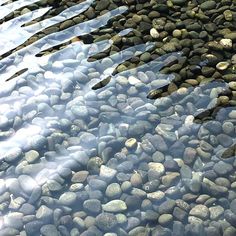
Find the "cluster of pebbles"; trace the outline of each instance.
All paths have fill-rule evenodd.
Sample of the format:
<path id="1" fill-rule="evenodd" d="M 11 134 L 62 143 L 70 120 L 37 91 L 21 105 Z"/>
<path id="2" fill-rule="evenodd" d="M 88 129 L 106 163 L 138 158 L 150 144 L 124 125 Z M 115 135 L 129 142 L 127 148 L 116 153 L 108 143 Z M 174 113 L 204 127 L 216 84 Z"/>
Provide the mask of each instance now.
<path id="1" fill-rule="evenodd" d="M 37 67 L 31 68 L 16 79 L 7 90 L 0 90 L 0 235 L 85 236 L 213 236 L 236 236 L 236 131 L 236 112 L 234 108 L 236 95 L 236 6 L 233 0 L 198 1 L 174 0 L 163 1 L 101 0 L 92 3 L 88 9 L 78 16 L 51 27 L 31 38 L 24 44 L 9 52 L 10 56 L 43 37 L 115 10 L 122 6 L 128 7 L 128 11 L 122 11 L 105 26 L 98 29 L 73 40 L 43 53 L 44 57 L 39 57 Z M 38 20 L 43 20 L 81 2 L 47 0 L 32 4 L 5 17 L 4 21 L 44 6 L 53 6 L 49 13 Z M 15 63 L 14 58 L 4 54 L 0 63 Z M 98 86 L 100 80 L 105 80 L 110 76 L 109 83 Z M 47 42 L 52 46 L 57 45 L 54 40 Z M 32 52 L 41 52 L 32 47 Z"/>

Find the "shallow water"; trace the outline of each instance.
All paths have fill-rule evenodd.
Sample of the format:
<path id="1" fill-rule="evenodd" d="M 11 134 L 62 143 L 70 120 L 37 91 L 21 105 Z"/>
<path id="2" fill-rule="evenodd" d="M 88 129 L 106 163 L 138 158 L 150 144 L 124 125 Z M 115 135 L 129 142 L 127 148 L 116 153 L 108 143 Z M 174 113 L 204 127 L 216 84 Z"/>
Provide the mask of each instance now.
<path id="1" fill-rule="evenodd" d="M 131 6 L 123 4 L 96 17 L 55 32 L 51 32 L 36 40 L 28 41 L 36 34 L 51 26 L 82 14 L 99 2 L 89 1 L 78 3 L 51 17 L 40 18 L 54 7 L 37 5 L 19 16 L 4 18 L 13 11 L 37 2 L 33 1 L 15 1 L 9 4 L 2 0 L 0 10 L 0 17 L 4 20 L 0 27 L 1 36 L 0 89 L 0 235 L 155 235 L 191 236 L 196 235 L 236 235 L 236 191 L 235 131 L 236 117 L 235 106 L 234 62 L 232 58 L 236 49 L 234 38 L 232 42 L 232 48 L 222 55 L 222 61 L 230 61 L 228 67 L 222 72 L 222 76 L 202 75 L 203 71 L 212 65 L 210 59 L 220 53 L 209 52 L 194 64 L 190 78 L 182 78 L 181 72 L 172 68 L 176 66 L 192 66 L 192 55 L 184 50 L 157 51 L 157 56 L 121 69 L 122 65 L 157 49 L 157 42 L 169 43 L 168 37 L 140 44 L 131 45 L 107 55 L 106 51 L 112 48 L 117 37 L 123 39 L 137 32 L 133 28 L 114 29 L 113 37 L 89 43 L 82 39 L 87 35 L 104 34 L 104 27 L 109 29 L 110 21 L 133 11 Z M 235 9 L 234 3 L 226 4 L 223 10 Z M 198 80 L 188 83 L 195 73 Z M 212 33 L 212 37 L 219 41 L 220 37 Z M 35 24 L 26 24 L 36 19 Z"/>

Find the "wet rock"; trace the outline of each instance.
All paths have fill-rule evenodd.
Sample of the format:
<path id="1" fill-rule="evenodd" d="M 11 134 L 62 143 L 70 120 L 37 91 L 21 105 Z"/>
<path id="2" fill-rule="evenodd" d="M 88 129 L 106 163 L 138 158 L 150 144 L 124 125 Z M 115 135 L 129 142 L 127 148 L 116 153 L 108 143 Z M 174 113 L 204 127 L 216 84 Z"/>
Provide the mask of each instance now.
<path id="1" fill-rule="evenodd" d="M 55 225 L 49 224 L 45 225 L 43 225 L 40 230 L 41 234 L 44 236 L 58 236 L 58 232 Z"/>
<path id="2" fill-rule="evenodd" d="M 83 204 L 83 208 L 87 211 L 93 213 L 99 213 L 101 210 L 102 209 L 100 201 L 96 199 L 88 199 L 90 200 L 86 200 Z"/>
<path id="3" fill-rule="evenodd" d="M 74 204 L 76 201 L 77 197 L 75 193 L 71 192 L 66 192 L 62 194 L 59 199 L 59 203 L 66 206 L 70 206 Z"/>
<path id="4" fill-rule="evenodd" d="M 106 232 L 112 230 L 118 223 L 118 222 L 115 215 L 111 213 L 102 213 L 100 214 L 99 214 L 96 218 L 95 222 L 98 228 L 101 229 L 101 230 Z"/>
<path id="5" fill-rule="evenodd" d="M 108 186 L 105 192 L 106 196 L 110 198 L 117 198 L 121 195 L 122 191 L 120 185 L 117 183 L 113 183 L 109 185 Z"/>
<path id="6" fill-rule="evenodd" d="M 103 210 L 109 212 L 121 212 L 126 210 L 127 208 L 126 203 L 124 201 L 120 200 L 113 200 L 107 203 L 102 206 Z"/>
<path id="7" fill-rule="evenodd" d="M 230 174 L 233 169 L 232 165 L 224 162 L 222 161 L 217 162 L 214 166 L 213 169 L 217 174 L 222 176 L 226 175 Z"/>
<path id="8" fill-rule="evenodd" d="M 202 205 L 197 205 L 191 209 L 189 213 L 189 214 L 197 217 L 201 219 L 206 220 L 209 216 L 209 210 L 206 206 Z"/>

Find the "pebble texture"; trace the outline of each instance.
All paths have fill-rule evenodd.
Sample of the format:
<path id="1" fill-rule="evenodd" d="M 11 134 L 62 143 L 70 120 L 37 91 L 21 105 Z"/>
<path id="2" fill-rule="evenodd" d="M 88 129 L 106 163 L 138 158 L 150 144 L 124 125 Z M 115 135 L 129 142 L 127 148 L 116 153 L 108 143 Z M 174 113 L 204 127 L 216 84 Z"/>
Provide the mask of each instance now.
<path id="1" fill-rule="evenodd" d="M 1 235 L 45 235 L 118 236 L 122 235 L 179 236 L 236 236 L 236 188 L 235 163 L 236 85 L 236 7 L 234 1 L 201 1 L 173 0 L 169 1 L 119 0 L 81 1 L 29 0 L 9 3 L 0 5 L 1 31 L 0 73 L 3 84 L 0 88 L 0 217 Z"/>

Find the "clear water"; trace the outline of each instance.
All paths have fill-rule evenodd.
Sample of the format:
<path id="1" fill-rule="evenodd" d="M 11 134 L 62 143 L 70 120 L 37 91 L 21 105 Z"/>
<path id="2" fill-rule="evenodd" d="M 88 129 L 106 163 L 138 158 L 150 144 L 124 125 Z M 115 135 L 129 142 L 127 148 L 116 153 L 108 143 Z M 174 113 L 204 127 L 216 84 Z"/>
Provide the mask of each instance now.
<path id="1" fill-rule="evenodd" d="M 93 56 L 113 46 L 113 39 L 86 44 L 82 41 L 74 41 L 63 48 L 48 54 L 41 55 L 41 53 L 83 35 L 89 34 L 108 24 L 110 20 L 130 10 L 125 5 L 91 20 L 82 22 L 61 31 L 50 34 L 20 49 L 17 48 L 38 32 L 83 13 L 92 5 L 94 1 L 85 1 L 69 8 L 57 15 L 27 26 L 25 24 L 44 15 L 50 8 L 40 8 L 3 22 L 0 27 L 1 36 L 0 45 L 1 60 L 0 65 L 0 219 L 1 235 L 162 235 L 236 235 L 236 187 L 235 134 L 236 112 L 233 105 L 219 106 L 218 97 L 230 91 L 229 84 L 222 80 L 217 80 L 186 88 L 182 87 L 164 96 L 160 96 L 154 91 L 168 87 L 176 78 L 176 73 L 162 73 L 162 69 L 189 59 L 180 51 L 172 52 L 161 56 L 135 68 L 117 72 L 118 66 L 125 62 L 150 50 L 156 45 L 152 42 L 136 45 L 101 59 L 88 60 Z M 9 3 L 1 1 L 0 16 L 3 20 L 11 12 L 38 1 L 19 1 Z M 131 27 L 117 33 L 120 38 L 134 32 Z M 208 60 L 199 63 L 199 67 L 207 65 Z"/>

